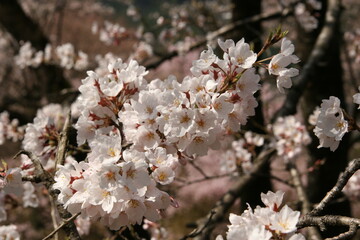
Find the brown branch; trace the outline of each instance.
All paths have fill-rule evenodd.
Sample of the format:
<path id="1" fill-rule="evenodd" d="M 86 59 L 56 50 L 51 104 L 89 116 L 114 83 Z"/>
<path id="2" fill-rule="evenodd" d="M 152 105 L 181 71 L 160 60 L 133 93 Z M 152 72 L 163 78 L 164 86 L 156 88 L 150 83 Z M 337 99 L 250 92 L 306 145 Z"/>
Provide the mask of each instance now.
<path id="1" fill-rule="evenodd" d="M 49 207 L 51 207 L 51 211 L 50 212 L 53 225 L 53 228 L 56 229 L 58 228 L 58 223 L 57 219 L 56 212 L 55 200 L 49 195 L 48 194 L 51 206 Z M 57 233 L 55 233 L 53 239 L 54 240 L 59 240 L 59 237 Z"/>
<path id="2" fill-rule="evenodd" d="M 307 85 L 311 75 L 313 75 L 315 71 L 317 66 L 321 63 L 321 61 L 326 55 L 330 46 L 332 40 L 335 36 L 337 27 L 339 23 L 341 10 L 341 5 L 339 0 L 328 0 L 328 8 L 326 12 L 325 22 L 321 31 L 317 38 L 316 42 L 307 62 L 301 71 L 301 73 L 298 77 L 294 79 L 294 83 L 293 87 L 289 90 L 283 105 L 272 118 L 273 123 L 278 117 L 283 116 L 292 115 L 296 113 L 297 105 L 302 94 Z"/>
<path id="3" fill-rule="evenodd" d="M 23 150 L 20 151 L 20 152 L 16 154 L 14 158 L 18 157 L 20 154 L 24 154 L 28 156 L 34 164 L 35 170 L 38 174 L 34 175 L 41 179 L 41 181 L 45 186 L 49 193 L 51 197 L 55 200 L 55 204 L 61 218 L 63 219 L 67 219 L 71 217 L 71 214 L 57 201 L 59 193 L 59 191 L 58 190 L 54 190 L 52 187 L 55 182 L 52 176 L 43 167 L 40 161 L 36 155 L 30 152 Z M 79 240 L 81 239 L 74 223 L 75 222 L 69 221 L 71 222 L 68 222 L 62 227 L 66 233 L 70 240 Z"/>
<path id="4" fill-rule="evenodd" d="M 42 182 L 42 178 L 38 175 L 33 175 L 31 176 L 22 176 L 22 181 L 27 181 L 35 183 L 40 183 Z"/>
<path id="5" fill-rule="evenodd" d="M 359 169 L 360 169 L 360 159 L 356 159 L 352 161 L 351 161 L 348 166 L 342 174 L 340 175 L 338 180 L 336 184 L 327 194 L 322 200 L 309 214 L 315 216 L 315 215 L 319 215 L 326 207 L 329 203 L 339 195 L 352 175 Z"/>
<path id="6" fill-rule="evenodd" d="M 47 240 L 49 239 L 54 235 L 62 228 L 67 224 L 70 222 L 72 222 L 77 217 L 80 215 L 80 211 L 79 213 L 75 214 L 68 219 L 64 220 L 62 224 L 61 224 L 49 234 L 44 238 L 41 240 Z"/>
<path id="7" fill-rule="evenodd" d="M 342 216 L 327 215 L 325 216 L 318 216 L 304 215 L 300 220 L 297 225 L 298 230 L 299 229 L 311 226 L 317 226 L 322 230 L 320 231 L 325 231 L 327 226 L 349 226 L 349 230 L 346 232 L 334 237 L 326 239 L 329 240 L 333 240 L 348 239 L 356 234 L 356 230 L 360 228 L 360 219 Z"/>
<path id="8" fill-rule="evenodd" d="M 66 152 L 68 144 L 68 138 L 71 125 L 71 110 L 69 110 L 66 118 L 65 121 L 62 132 L 60 133 L 59 142 L 55 159 L 55 173 L 57 169 L 57 164 L 64 165 L 66 156 Z"/>
<path id="9" fill-rule="evenodd" d="M 360 228 L 360 219 L 347 217 L 343 216 L 334 216 L 330 215 L 322 216 L 318 216 L 341 192 L 344 187 L 350 178 L 360 167 L 360 159 L 356 159 L 351 161 L 346 169 L 343 174 L 340 175 L 338 180 L 336 184 L 327 194 L 322 200 L 314 209 L 303 216 L 300 220 L 297 225 L 298 228 L 302 228 L 310 226 L 318 226 L 321 231 L 325 231 L 327 226 L 348 226 L 349 230 L 334 237 L 326 239 L 329 240 L 335 240 L 348 239 L 356 234 L 357 229 Z"/>
<path id="10" fill-rule="evenodd" d="M 215 31 L 211 32 L 203 39 L 195 43 L 190 46 L 189 51 L 193 50 L 202 46 L 204 46 L 210 41 L 218 37 L 234 31 L 239 27 L 251 23 L 255 23 L 264 21 L 274 19 L 281 17 L 286 17 L 292 14 L 292 11 L 287 8 L 283 10 L 270 13 L 263 13 L 250 17 L 233 22 L 222 27 Z M 147 69 L 151 69 L 156 68 L 164 62 L 173 58 L 179 55 L 178 51 L 173 51 L 150 63 L 144 65 Z"/>
<path id="11" fill-rule="evenodd" d="M 311 205 L 309 200 L 302 183 L 300 175 L 296 166 L 295 163 L 294 163 L 290 161 L 287 165 L 287 167 L 289 171 L 292 178 L 293 183 L 297 193 L 298 197 L 302 204 L 301 211 L 302 214 L 306 214 L 310 212 L 311 210 Z M 315 227 L 311 227 L 307 230 L 309 230 L 310 239 L 313 240 L 320 240 L 322 239 L 320 234 L 316 228 Z"/>
<path id="12" fill-rule="evenodd" d="M 234 203 L 237 198 L 242 195 L 247 186 L 256 178 L 256 174 L 260 172 L 266 164 L 276 151 L 273 149 L 267 149 L 262 152 L 256 159 L 254 163 L 253 167 L 249 174 L 245 175 L 240 178 L 234 183 L 232 188 L 216 203 L 216 205 L 207 216 L 197 221 L 197 229 L 203 229 L 200 235 L 195 238 L 197 239 L 209 239 L 211 232 L 215 225 L 217 223 L 223 220 L 224 216 Z M 214 215 L 210 218 L 210 217 L 211 215 Z"/>
<path id="13" fill-rule="evenodd" d="M 194 160 L 190 161 L 189 160 L 189 164 L 195 169 L 206 179 L 209 177 L 203 170 L 203 169 L 196 164 Z"/>
<path id="14" fill-rule="evenodd" d="M 42 180 L 40 181 L 48 184 L 47 187 L 53 184 L 54 182 L 53 178 L 52 177 L 43 167 L 39 159 L 36 155 L 31 152 L 25 151 L 26 150 L 21 150 L 13 157 L 14 159 L 23 154 L 29 157 L 29 158 L 32 162 L 35 168 L 35 172 L 36 174 L 34 178 L 38 178 L 38 180 Z"/>

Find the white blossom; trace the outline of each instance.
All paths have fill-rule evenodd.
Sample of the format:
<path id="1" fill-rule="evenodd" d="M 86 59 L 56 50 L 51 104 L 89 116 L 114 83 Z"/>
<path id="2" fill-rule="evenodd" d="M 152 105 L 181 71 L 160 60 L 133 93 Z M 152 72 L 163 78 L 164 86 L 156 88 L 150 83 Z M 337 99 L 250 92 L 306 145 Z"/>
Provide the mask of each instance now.
<path id="1" fill-rule="evenodd" d="M 20 240 L 20 235 L 18 231 L 16 226 L 14 225 L 2 225 L 4 226 L 0 226 L 0 239 L 9 240 Z"/>
<path id="2" fill-rule="evenodd" d="M 321 105 L 320 112 L 316 124 L 314 131 L 315 135 L 319 138 L 320 144 L 317 148 L 324 147 L 330 147 L 330 151 L 335 151 L 337 148 L 344 134 L 348 132 L 348 123 L 345 119 L 344 115 L 340 106 L 340 100 L 337 98 L 332 96 L 327 100 L 323 100 Z"/>

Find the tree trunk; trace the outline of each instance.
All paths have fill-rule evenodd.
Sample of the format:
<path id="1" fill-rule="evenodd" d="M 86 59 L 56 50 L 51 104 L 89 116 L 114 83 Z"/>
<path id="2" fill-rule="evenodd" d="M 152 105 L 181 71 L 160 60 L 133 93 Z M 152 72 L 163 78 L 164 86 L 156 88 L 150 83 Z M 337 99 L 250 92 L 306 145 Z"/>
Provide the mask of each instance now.
<path id="1" fill-rule="evenodd" d="M 340 42 L 341 44 L 339 24 L 337 25 L 336 32 L 323 58 L 316 64 L 315 69 L 308 80 L 308 84 L 303 95 L 302 104 L 302 110 L 306 124 L 309 116 L 312 113 L 316 106 L 320 106 L 323 99 L 327 99 L 331 96 L 335 96 L 339 98 L 345 108 L 345 102 L 343 88 L 342 69 L 340 55 Z M 308 173 L 308 185 L 307 192 L 309 199 L 312 203 L 318 203 L 335 184 L 340 173 L 344 170 L 347 165 L 348 159 L 348 135 L 344 136 L 339 147 L 335 152 L 331 152 L 328 148 L 324 148 L 318 149 L 319 141 L 311 130 L 312 143 L 308 146 L 309 158 L 308 165 L 309 169 L 315 169 Z M 304 32 L 299 25 L 299 31 L 297 47 L 299 51 L 302 62 L 306 62 L 319 32 L 318 30 L 308 33 Z M 328 210 L 333 214 L 350 215 L 350 210 L 349 203 L 347 201 L 331 205 Z M 322 0 L 323 10 L 321 14 L 320 25 L 317 29 L 321 29 L 327 5 L 327 1 Z M 329 237 L 339 233 L 334 228 L 324 233 L 324 237 Z M 316 164 L 321 160 L 325 162 L 321 165 Z"/>
<path id="2" fill-rule="evenodd" d="M 51 102 L 57 102 L 61 101 L 59 93 L 61 89 L 70 87 L 70 85 L 63 75 L 63 70 L 55 65 L 50 65 L 46 64 L 35 68 L 29 67 L 22 71 L 22 77 L 15 73 L 15 69 L 9 70 L 8 76 L 0 81 L 0 88 L 8 91 L 1 91 L 0 96 L 0 111 L 7 110 L 13 117 L 17 117 L 22 123 L 31 122 L 36 113 L 36 110 L 44 104 Z M 17 42 L 29 41 L 36 50 L 43 50 L 49 41 L 40 28 L 32 19 L 27 16 L 19 4 L 17 0 L 0 0 L 0 23 L 8 33 L 10 33 Z"/>

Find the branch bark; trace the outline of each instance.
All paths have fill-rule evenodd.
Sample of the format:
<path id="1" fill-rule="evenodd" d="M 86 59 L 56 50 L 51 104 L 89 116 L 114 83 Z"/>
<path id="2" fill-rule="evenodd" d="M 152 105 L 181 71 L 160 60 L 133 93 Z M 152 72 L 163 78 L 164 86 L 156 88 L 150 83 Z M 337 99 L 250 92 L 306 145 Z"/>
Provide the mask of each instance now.
<path id="1" fill-rule="evenodd" d="M 301 211 L 302 214 L 306 214 L 310 212 L 311 210 L 311 205 L 309 200 L 302 183 L 300 175 L 296 166 L 294 162 L 288 162 L 287 167 L 289 171 L 293 181 L 298 197 L 302 204 Z M 320 234 L 316 228 L 315 227 L 311 227 L 308 229 L 309 239 L 314 240 L 320 240 L 322 239 Z"/>
<path id="2" fill-rule="evenodd" d="M 16 154 L 14 158 L 15 158 L 21 154 L 25 154 L 26 155 L 30 158 L 34 165 L 36 172 L 36 174 L 37 178 L 41 179 L 41 181 L 45 186 L 55 203 L 55 205 L 59 213 L 60 217 L 66 221 L 66 219 L 70 219 L 72 216 L 63 206 L 62 204 L 61 204 L 57 201 L 59 192 L 56 190 L 52 189 L 53 184 L 55 183 L 53 178 L 50 174 L 50 173 L 45 170 L 37 156 L 30 152 L 22 150 L 17 154 Z M 70 240 L 79 240 L 81 239 L 79 234 L 73 221 L 70 221 L 65 224 L 62 227 L 66 233 Z"/>
<path id="3" fill-rule="evenodd" d="M 327 226 L 347 226 L 350 228 L 347 232 L 339 234 L 340 235 L 333 237 L 325 239 L 328 240 L 332 240 L 349 239 L 356 234 L 356 230 L 360 228 L 360 219 L 341 216 L 328 215 L 324 216 L 315 216 L 307 215 L 303 217 L 302 217 L 298 223 L 297 226 L 299 229 L 304 228 L 310 226 L 319 226 L 322 231 L 326 231 Z"/>
<path id="4" fill-rule="evenodd" d="M 325 209 L 327 205 L 339 195 L 352 175 L 359 169 L 360 169 L 360 159 L 356 159 L 351 162 L 344 172 L 344 173 L 340 175 L 338 180 L 336 184 L 327 194 L 322 200 L 310 213 L 310 215 L 319 215 Z"/>

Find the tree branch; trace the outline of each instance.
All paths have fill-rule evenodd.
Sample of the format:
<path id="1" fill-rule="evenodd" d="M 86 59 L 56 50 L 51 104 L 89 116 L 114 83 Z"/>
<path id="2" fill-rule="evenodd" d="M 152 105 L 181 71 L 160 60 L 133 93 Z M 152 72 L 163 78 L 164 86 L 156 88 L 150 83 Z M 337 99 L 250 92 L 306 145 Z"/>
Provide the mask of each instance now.
<path id="1" fill-rule="evenodd" d="M 257 158 L 254 163 L 253 167 L 250 173 L 241 177 L 234 183 L 232 188 L 217 202 L 215 207 L 207 215 L 207 216 L 197 221 L 197 229 L 203 229 L 201 233 L 194 239 L 209 239 L 212 230 L 215 226 L 215 224 L 223 220 L 224 217 L 227 212 L 234 203 L 237 198 L 243 194 L 244 189 L 256 178 L 256 174 L 259 173 L 276 151 L 273 149 L 267 149 L 262 152 Z M 211 214 L 213 216 L 210 218 Z"/>
<path id="2" fill-rule="evenodd" d="M 327 226 L 349 226 L 349 230 L 346 232 L 334 237 L 326 239 L 327 240 L 333 240 L 348 239 L 356 234 L 357 229 L 360 228 L 360 219 L 342 216 L 327 215 L 318 217 L 319 216 L 304 215 L 300 220 L 297 225 L 298 229 L 304 228 L 310 226 L 317 226 L 322 230 L 320 231 L 325 231 Z"/>
<path id="3" fill-rule="evenodd" d="M 41 240 L 47 240 L 49 239 L 54 235 L 62 228 L 67 224 L 70 222 L 72 222 L 77 217 L 80 215 L 80 211 L 79 213 L 75 214 L 68 219 L 64 220 L 62 224 L 61 224 L 49 234 L 44 238 Z"/>
<path id="4" fill-rule="evenodd" d="M 55 162 L 55 173 L 57 169 L 57 164 L 64 165 L 65 161 L 67 145 L 68 145 L 68 138 L 71 125 L 71 110 L 69 110 L 66 118 L 65 121 L 62 132 L 60 133 L 60 137 L 56 155 Z"/>
<path id="5" fill-rule="evenodd" d="M 209 216 L 207 221 L 201 228 L 197 228 L 195 229 L 190 233 L 180 239 L 181 240 L 185 240 L 189 238 L 193 238 L 201 234 L 210 223 L 212 219 L 212 218 L 216 212 L 214 210 L 210 210 L 212 211 L 209 214 Z"/>
<path id="6" fill-rule="evenodd" d="M 19 155 L 23 154 L 29 157 L 29 158 L 32 162 L 35 168 L 36 175 L 35 175 L 34 179 L 41 180 L 41 182 L 45 183 L 45 184 L 47 188 L 54 183 L 54 181 L 52 177 L 43 167 L 39 159 L 36 155 L 31 152 L 25 151 L 26 150 L 21 150 L 13 157 L 14 159 L 18 157 Z"/>
<path id="7" fill-rule="evenodd" d="M 343 189 L 350 178 L 359 168 L 360 170 L 360 159 L 356 159 L 352 161 L 351 161 L 348 166 L 342 174 L 340 175 L 338 180 L 336 184 L 327 194 L 322 200 L 309 214 L 314 216 L 315 215 L 319 215 L 332 200 L 339 195 L 342 190 Z"/>
<path id="8" fill-rule="evenodd" d="M 40 178 L 42 183 L 44 184 L 50 195 L 55 201 L 55 204 L 61 218 L 63 219 L 67 219 L 71 217 L 71 214 L 57 201 L 59 192 L 58 190 L 54 190 L 52 187 L 55 182 L 52 176 L 43 167 L 40 161 L 36 155 L 30 152 L 23 150 L 20 151 L 20 152 L 16 154 L 14 158 L 18 157 L 20 154 L 24 154 L 28 156 L 30 158 L 34 165 L 35 169 L 37 173 L 35 176 L 38 176 L 35 178 Z M 62 227 L 66 233 L 70 240 L 79 240 L 81 239 L 74 223 L 74 222 L 69 221 L 71 222 L 68 222 Z"/>
<path id="9" fill-rule="evenodd" d="M 311 210 L 311 205 L 307 195 L 301 181 L 301 178 L 295 163 L 294 163 L 290 161 L 287 165 L 287 167 L 289 171 L 299 199 L 300 200 L 302 205 L 301 212 L 302 214 L 306 214 L 310 212 Z M 311 227 L 307 230 L 309 230 L 309 239 L 314 240 L 320 240 L 322 239 L 320 234 L 316 228 L 315 227 Z"/>

